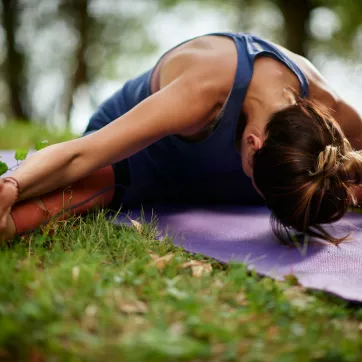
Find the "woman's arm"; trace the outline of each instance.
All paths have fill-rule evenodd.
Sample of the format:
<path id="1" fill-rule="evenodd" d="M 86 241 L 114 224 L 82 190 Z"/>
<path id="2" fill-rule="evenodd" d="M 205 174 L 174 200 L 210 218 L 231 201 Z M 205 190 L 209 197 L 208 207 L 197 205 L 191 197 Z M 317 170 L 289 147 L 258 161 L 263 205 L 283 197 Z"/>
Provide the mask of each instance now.
<path id="1" fill-rule="evenodd" d="M 362 149 L 362 139 L 361 135 L 362 131 L 362 115 L 351 105 L 338 95 L 338 93 L 331 88 L 327 81 L 315 67 L 312 63 L 304 59 L 305 62 L 308 66 L 306 71 L 310 85 L 310 89 L 311 97 L 322 103 L 327 107 L 333 110 L 333 115 L 341 127 L 344 134 L 351 144 L 354 149 L 358 150 Z"/>
<path id="2" fill-rule="evenodd" d="M 362 150 L 362 115 L 352 106 L 342 99 L 337 99 L 335 108 L 336 112 L 335 117 L 340 125 L 346 137 L 350 142 L 353 148 L 357 150 Z"/>
<path id="3" fill-rule="evenodd" d="M 344 133 L 354 149 L 358 150 L 362 149 L 362 115 L 358 113 L 354 107 L 340 97 L 334 89 L 330 86 L 328 82 L 315 66 L 307 59 L 296 54 L 278 45 L 274 44 L 283 52 L 290 57 L 293 61 L 297 63 L 307 77 L 309 82 L 310 95 L 312 99 L 315 99 L 334 111 L 333 115 L 340 125 Z"/>
<path id="4" fill-rule="evenodd" d="M 349 141 L 355 150 L 362 150 L 362 117 L 355 108 L 343 100 L 339 98 L 336 102 L 334 107 L 335 111 L 335 117 L 342 129 L 346 137 Z M 355 196 L 359 205 L 362 205 L 362 187 L 361 183 L 355 191 Z"/>
<path id="5" fill-rule="evenodd" d="M 166 135 L 201 129 L 212 118 L 219 103 L 220 91 L 218 86 L 214 81 L 215 68 L 205 67 L 194 67 L 181 74 L 163 89 L 146 99 L 130 111 L 95 133 L 82 138 L 50 146 L 36 153 L 30 157 L 11 175 L 18 180 L 20 188 L 19 200 L 30 198 L 49 192 L 60 187 L 68 185 L 86 176 L 100 168 L 126 158 L 153 143 Z"/>

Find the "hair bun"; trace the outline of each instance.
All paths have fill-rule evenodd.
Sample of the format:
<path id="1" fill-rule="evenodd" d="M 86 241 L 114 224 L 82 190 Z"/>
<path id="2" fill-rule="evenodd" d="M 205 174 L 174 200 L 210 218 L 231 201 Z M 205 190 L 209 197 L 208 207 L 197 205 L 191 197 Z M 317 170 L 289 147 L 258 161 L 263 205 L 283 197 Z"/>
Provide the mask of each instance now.
<path id="1" fill-rule="evenodd" d="M 327 145 L 324 150 L 319 153 L 317 160 L 317 164 L 314 172 L 308 172 L 312 176 L 323 174 L 328 177 L 335 175 L 338 171 L 340 167 L 340 154 L 339 149 L 335 146 L 331 145 Z"/>
<path id="2" fill-rule="evenodd" d="M 319 153 L 317 160 L 317 164 L 314 172 L 308 172 L 312 176 L 322 175 L 326 177 L 337 176 L 343 183 L 355 185 L 361 183 L 362 161 L 362 151 L 355 151 L 350 147 L 344 150 L 348 152 L 342 154 L 338 147 L 331 145 L 327 145 L 324 150 Z"/>

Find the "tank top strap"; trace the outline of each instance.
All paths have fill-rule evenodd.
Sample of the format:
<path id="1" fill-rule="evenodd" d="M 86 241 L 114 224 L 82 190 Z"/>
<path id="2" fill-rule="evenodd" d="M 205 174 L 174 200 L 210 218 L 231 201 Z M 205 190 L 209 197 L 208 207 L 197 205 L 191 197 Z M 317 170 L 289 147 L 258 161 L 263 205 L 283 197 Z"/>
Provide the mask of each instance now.
<path id="1" fill-rule="evenodd" d="M 272 43 L 257 36 L 246 33 L 235 33 L 236 37 L 241 38 L 244 40 L 248 54 L 253 63 L 257 56 L 261 55 L 265 56 L 269 56 L 279 61 L 289 68 L 297 77 L 300 83 L 300 97 L 307 97 L 309 94 L 309 84 L 307 79 L 305 75 L 298 65 L 278 48 L 277 46 Z"/>
<path id="2" fill-rule="evenodd" d="M 244 101 L 253 72 L 253 65 L 252 60 L 249 56 L 245 46 L 245 40 L 235 33 L 229 32 L 213 32 L 202 36 L 222 36 L 231 38 L 235 44 L 237 52 L 237 67 L 235 72 L 233 84 L 231 88 L 228 96 L 217 119 L 217 122 L 211 135 L 201 141 L 191 142 L 187 142 L 187 148 L 200 149 L 214 148 L 216 144 L 227 144 L 227 149 L 232 151 L 235 155 L 239 154 L 237 157 L 237 162 L 240 162 L 239 152 L 237 152 L 235 147 L 238 123 Z M 182 148 L 186 142 L 176 136 L 171 136 L 174 143 L 178 143 Z"/>
<path id="3" fill-rule="evenodd" d="M 237 51 L 237 64 L 233 84 L 222 110 L 216 130 L 224 128 L 224 136 L 228 133 L 229 134 L 230 144 L 234 145 L 236 140 L 235 139 L 240 116 L 249 85 L 253 74 L 253 60 L 249 55 L 246 46 L 245 39 L 237 33 L 229 32 L 214 32 L 206 35 L 217 36 L 222 36 L 230 38 L 233 40 Z"/>

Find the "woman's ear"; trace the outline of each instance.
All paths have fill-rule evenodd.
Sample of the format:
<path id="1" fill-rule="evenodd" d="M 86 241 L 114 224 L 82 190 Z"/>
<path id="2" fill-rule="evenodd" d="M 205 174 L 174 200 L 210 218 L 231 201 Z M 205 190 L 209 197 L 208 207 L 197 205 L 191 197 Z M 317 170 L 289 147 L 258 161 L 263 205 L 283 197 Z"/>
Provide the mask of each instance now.
<path id="1" fill-rule="evenodd" d="M 263 141 L 262 137 L 253 133 L 252 133 L 248 135 L 247 140 L 248 147 L 250 147 L 253 152 L 253 153 L 262 147 Z"/>
<path id="2" fill-rule="evenodd" d="M 253 168 L 253 159 L 255 152 L 261 148 L 263 144 L 263 140 L 261 136 L 262 135 L 258 136 L 257 135 L 252 133 L 248 135 L 247 140 L 248 147 L 247 158 L 248 165 L 252 171 Z"/>

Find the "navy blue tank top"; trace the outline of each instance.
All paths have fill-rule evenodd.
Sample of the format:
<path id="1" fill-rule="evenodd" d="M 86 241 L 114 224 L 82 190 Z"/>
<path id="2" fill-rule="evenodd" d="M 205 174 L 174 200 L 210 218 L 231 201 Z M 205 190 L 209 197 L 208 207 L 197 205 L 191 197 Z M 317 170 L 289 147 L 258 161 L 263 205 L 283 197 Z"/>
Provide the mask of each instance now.
<path id="1" fill-rule="evenodd" d="M 302 98 L 308 96 L 308 81 L 298 66 L 274 45 L 256 36 L 244 33 L 213 33 L 208 35 L 227 36 L 235 42 L 238 57 L 237 68 L 232 88 L 222 114 L 214 130 L 207 138 L 200 141 L 187 141 L 176 135 L 171 135 L 163 138 L 128 158 L 131 182 L 125 190 L 123 201 L 124 205 L 158 202 L 197 202 L 248 204 L 264 204 L 263 200 L 253 187 L 250 179 L 242 171 L 240 151 L 235 147 L 237 130 L 242 107 L 253 72 L 253 64 L 256 56 L 264 55 L 272 57 L 280 61 L 293 71 L 300 81 Z M 124 87 L 103 103 L 91 119 L 86 134 L 102 127 L 123 114 L 151 95 L 151 78 L 154 67 L 140 76 L 127 82 Z"/>

